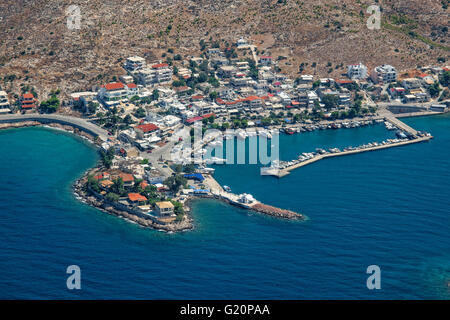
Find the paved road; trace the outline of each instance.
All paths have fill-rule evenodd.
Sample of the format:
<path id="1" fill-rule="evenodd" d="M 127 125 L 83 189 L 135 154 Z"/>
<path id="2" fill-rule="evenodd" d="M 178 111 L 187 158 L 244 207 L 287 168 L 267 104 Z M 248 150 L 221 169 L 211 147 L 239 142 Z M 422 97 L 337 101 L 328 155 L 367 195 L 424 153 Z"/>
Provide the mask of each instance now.
<path id="1" fill-rule="evenodd" d="M 63 124 L 70 125 L 74 126 L 86 132 L 95 136 L 99 136 L 102 140 L 106 141 L 108 138 L 108 132 L 96 125 L 84 119 L 70 116 L 54 114 L 9 114 L 5 115 L 0 115 L 0 122 L 7 122 L 30 121 L 51 122 Z"/>

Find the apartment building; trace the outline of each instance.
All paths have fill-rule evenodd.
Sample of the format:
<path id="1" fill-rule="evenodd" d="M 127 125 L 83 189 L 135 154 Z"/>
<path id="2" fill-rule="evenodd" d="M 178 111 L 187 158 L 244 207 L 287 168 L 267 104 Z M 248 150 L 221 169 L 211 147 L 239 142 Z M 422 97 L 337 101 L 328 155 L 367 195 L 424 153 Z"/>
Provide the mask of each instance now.
<path id="1" fill-rule="evenodd" d="M 374 83 L 389 83 L 397 81 L 397 72 L 394 66 L 388 65 L 384 65 L 378 66 L 373 70 L 371 74 L 371 78 Z"/>

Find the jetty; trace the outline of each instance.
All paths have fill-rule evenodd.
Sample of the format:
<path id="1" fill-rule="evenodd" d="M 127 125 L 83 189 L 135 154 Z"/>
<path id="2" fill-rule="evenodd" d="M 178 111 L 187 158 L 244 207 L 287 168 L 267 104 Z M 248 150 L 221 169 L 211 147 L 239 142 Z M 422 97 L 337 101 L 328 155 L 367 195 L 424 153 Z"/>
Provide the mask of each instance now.
<path id="1" fill-rule="evenodd" d="M 289 210 L 279 208 L 269 205 L 262 203 L 258 200 L 254 199 L 252 195 L 246 193 L 238 195 L 231 192 L 225 191 L 220 185 L 213 177 L 209 175 L 205 175 L 205 179 L 203 183 L 209 187 L 211 196 L 215 198 L 226 202 L 232 205 L 240 207 L 245 209 L 250 210 L 274 217 L 292 220 L 302 220 L 306 218 L 302 214 Z"/>
<path id="2" fill-rule="evenodd" d="M 390 148 L 428 141 L 434 137 L 427 133 L 419 132 L 398 119 L 389 111 L 384 114 L 384 120 L 390 123 L 401 132 L 406 133 L 407 138 L 397 139 L 389 139 L 381 143 L 376 142 L 354 148 L 347 148 L 342 151 L 336 148 L 331 149 L 328 151 L 321 149 L 321 152 L 310 153 L 307 157 L 301 160 L 295 160 L 290 162 L 286 165 L 282 165 L 278 164 L 272 167 L 266 167 L 263 174 L 274 176 L 280 178 L 290 174 L 291 171 L 318 161 L 327 158 L 342 156 Z"/>

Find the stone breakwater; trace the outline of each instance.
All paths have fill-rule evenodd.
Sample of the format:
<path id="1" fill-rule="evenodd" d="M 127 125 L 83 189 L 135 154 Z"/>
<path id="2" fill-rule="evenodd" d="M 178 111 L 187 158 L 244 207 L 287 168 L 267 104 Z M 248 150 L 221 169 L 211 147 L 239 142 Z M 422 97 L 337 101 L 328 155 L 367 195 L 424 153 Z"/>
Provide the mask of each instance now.
<path id="1" fill-rule="evenodd" d="M 250 207 L 251 210 L 261 213 L 279 218 L 295 220 L 304 220 L 305 218 L 303 215 L 289 210 L 279 208 L 264 204 L 260 203 L 257 203 Z"/>
<path id="2" fill-rule="evenodd" d="M 87 193 L 84 187 L 90 170 L 81 178 L 76 181 L 73 187 L 74 194 L 83 202 L 104 212 L 137 224 L 143 227 L 168 232 L 179 232 L 193 229 L 193 220 L 189 213 L 185 213 L 183 220 L 166 224 L 160 223 L 150 219 L 146 219 L 122 210 L 121 211 L 105 201 Z"/>
<path id="3" fill-rule="evenodd" d="M 0 123 L 0 130 L 4 129 L 15 128 L 19 128 L 36 126 L 41 125 L 41 123 L 37 121 L 25 121 L 21 122 L 17 122 L 5 123 Z"/>

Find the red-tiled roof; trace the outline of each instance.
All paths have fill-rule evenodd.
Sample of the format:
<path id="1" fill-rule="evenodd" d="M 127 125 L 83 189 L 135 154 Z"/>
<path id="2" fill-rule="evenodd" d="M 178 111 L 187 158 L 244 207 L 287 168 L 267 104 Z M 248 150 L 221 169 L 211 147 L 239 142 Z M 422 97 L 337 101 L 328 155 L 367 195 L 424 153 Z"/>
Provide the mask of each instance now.
<path id="1" fill-rule="evenodd" d="M 149 184 L 147 182 L 143 181 L 140 183 L 140 187 L 143 189 L 145 189 Z"/>
<path id="2" fill-rule="evenodd" d="M 203 119 L 213 117 L 215 117 L 215 114 L 213 113 L 209 113 L 202 116 Z"/>
<path id="3" fill-rule="evenodd" d="M 251 101 L 260 100 L 261 98 L 257 96 L 250 96 L 241 100 L 244 101 Z"/>
<path id="4" fill-rule="evenodd" d="M 107 84 L 104 86 L 106 90 L 110 91 L 115 90 L 123 89 L 124 87 L 125 86 L 121 83 L 117 82 L 115 83 L 111 83 Z"/>
<path id="5" fill-rule="evenodd" d="M 123 181 L 124 182 L 129 182 L 134 181 L 134 178 L 132 174 L 124 173 L 120 173 L 119 176 Z"/>
<path id="6" fill-rule="evenodd" d="M 161 64 L 156 64 L 151 67 L 154 69 L 164 68 L 170 66 L 166 63 L 159 63 Z"/>
<path id="7" fill-rule="evenodd" d="M 351 80 L 339 79 L 335 81 L 336 83 L 341 84 L 350 84 L 354 82 Z"/>
<path id="8" fill-rule="evenodd" d="M 204 98 L 204 96 L 200 95 L 197 95 L 190 97 L 194 100 L 200 100 Z"/>
<path id="9" fill-rule="evenodd" d="M 190 124 L 203 119 L 203 117 L 199 116 L 191 118 L 190 118 L 186 120 L 186 123 Z"/>
<path id="10" fill-rule="evenodd" d="M 159 129 L 155 124 L 149 123 L 150 124 L 145 124 L 139 125 L 136 127 L 145 133 L 154 131 Z"/>
<path id="11" fill-rule="evenodd" d="M 128 86 L 126 87 L 131 88 L 137 88 L 137 85 L 133 83 L 131 83 L 126 85 Z"/>
<path id="12" fill-rule="evenodd" d="M 34 98 L 33 94 L 29 93 L 24 93 L 22 97 L 25 99 L 33 99 Z"/>
<path id="13" fill-rule="evenodd" d="M 128 196 L 129 200 L 134 202 L 135 201 L 145 201 L 148 199 L 145 196 L 141 195 L 138 193 L 129 193 Z"/>

